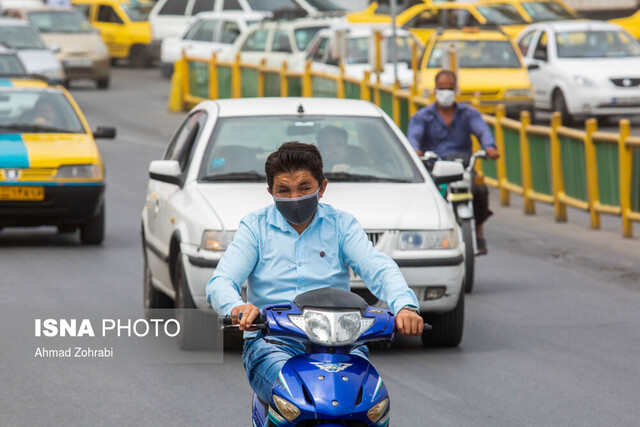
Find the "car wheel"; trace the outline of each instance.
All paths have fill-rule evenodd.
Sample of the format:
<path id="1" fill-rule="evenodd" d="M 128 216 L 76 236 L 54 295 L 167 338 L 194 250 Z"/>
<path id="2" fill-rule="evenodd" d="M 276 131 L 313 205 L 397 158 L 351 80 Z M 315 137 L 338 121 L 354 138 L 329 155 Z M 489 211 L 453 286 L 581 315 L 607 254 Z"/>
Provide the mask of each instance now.
<path id="1" fill-rule="evenodd" d="M 553 95 L 553 110 L 561 113 L 563 126 L 570 126 L 573 122 L 573 118 L 568 111 L 565 98 L 561 90 L 557 89 Z"/>
<path id="2" fill-rule="evenodd" d="M 105 78 L 96 80 L 96 84 L 98 89 L 105 89 L 109 88 L 110 84 L 110 78 L 108 77 Z"/>
<path id="3" fill-rule="evenodd" d="M 173 300 L 167 295 L 153 287 L 152 282 L 152 275 L 148 264 L 144 242 L 144 236 L 143 238 L 143 298 L 146 318 L 149 319 L 153 317 L 151 311 L 155 309 L 166 309 L 173 308 L 174 306 Z"/>
<path id="4" fill-rule="evenodd" d="M 153 59 L 149 54 L 145 46 L 139 45 L 134 45 L 130 51 L 129 59 L 132 65 L 136 68 L 147 68 L 151 66 Z"/>
<path id="5" fill-rule="evenodd" d="M 473 232 L 472 225 L 470 220 L 464 220 L 461 225 L 463 237 L 465 244 L 465 265 L 464 288 L 464 293 L 469 293 L 472 291 L 474 283 L 475 257 L 473 241 Z"/>
<path id="6" fill-rule="evenodd" d="M 93 216 L 84 224 L 80 228 L 80 239 L 82 244 L 87 245 L 97 245 L 103 243 L 105 228 L 105 207 L 103 203 L 100 208 L 99 213 Z"/>
<path id="7" fill-rule="evenodd" d="M 202 311 L 195 306 L 189 287 L 186 276 L 182 259 L 182 255 L 178 253 L 176 258 L 174 272 L 174 285 L 176 290 L 175 307 L 177 310 L 176 317 L 180 326 L 180 333 L 178 336 L 178 345 L 181 350 L 202 350 L 214 348 L 216 335 L 217 331 L 214 317 Z"/>
<path id="8" fill-rule="evenodd" d="M 423 332 L 422 337 L 422 341 L 425 346 L 432 347 L 454 347 L 458 346 L 462 339 L 464 323 L 464 292 L 461 292 L 456 307 L 450 312 L 442 314 L 430 314 L 424 316 L 424 321 L 432 326 L 432 330 Z"/>

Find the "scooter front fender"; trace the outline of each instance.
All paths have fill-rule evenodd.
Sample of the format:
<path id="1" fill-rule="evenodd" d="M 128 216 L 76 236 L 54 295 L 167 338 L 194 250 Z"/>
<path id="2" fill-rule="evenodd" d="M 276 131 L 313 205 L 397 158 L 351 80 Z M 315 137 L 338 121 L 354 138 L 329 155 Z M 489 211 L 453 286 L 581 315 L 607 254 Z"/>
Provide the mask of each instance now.
<path id="1" fill-rule="evenodd" d="M 459 219 L 463 220 L 467 220 L 473 218 L 474 214 L 472 208 L 468 205 L 470 204 L 458 204 L 456 207 L 456 214 Z"/>

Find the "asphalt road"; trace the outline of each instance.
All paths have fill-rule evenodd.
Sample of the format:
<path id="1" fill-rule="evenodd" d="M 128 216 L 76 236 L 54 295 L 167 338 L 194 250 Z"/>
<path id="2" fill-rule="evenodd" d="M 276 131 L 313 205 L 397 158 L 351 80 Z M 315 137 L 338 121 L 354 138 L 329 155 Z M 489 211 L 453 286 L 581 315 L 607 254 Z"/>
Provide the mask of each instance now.
<path id="1" fill-rule="evenodd" d="M 571 210 L 569 223 L 555 224 L 549 207 L 539 206 L 537 216 L 524 216 L 515 196 L 511 207 L 499 207 L 493 197 L 494 215 L 486 226 L 490 255 L 477 260 L 475 292 L 467 298 L 465 335 L 459 349 L 424 349 L 418 340 L 401 339 L 390 349 L 373 351 L 372 360 L 386 382 L 392 401 L 394 426 L 499 425 L 637 425 L 640 415 L 640 368 L 640 239 L 621 239 L 618 218 L 604 218 L 602 231 L 589 230 L 586 215 Z M 6 313 L 52 309 L 73 314 L 79 310 L 116 310 L 123 307 L 142 313 L 142 260 L 139 233 L 149 162 L 160 157 L 182 115 L 166 113 L 168 82 L 160 78 L 157 70 L 114 69 L 112 89 L 98 92 L 88 85 L 71 90 L 92 125 L 117 125 L 118 139 L 98 142 L 107 168 L 107 236 L 102 248 L 80 247 L 77 236 L 56 234 L 52 228 L 5 230 L 0 233 L 0 311 Z M 0 426 L 173 425 L 250 426 L 250 391 L 242 367 L 238 345 L 226 349 L 224 363 L 193 364 L 54 360 L 35 359 L 32 354 L 0 358 Z M 6 355 L 28 337 L 16 335 L 0 342 L 0 355 Z M 1 314 L 0 331 L 7 332 L 15 325 Z"/>

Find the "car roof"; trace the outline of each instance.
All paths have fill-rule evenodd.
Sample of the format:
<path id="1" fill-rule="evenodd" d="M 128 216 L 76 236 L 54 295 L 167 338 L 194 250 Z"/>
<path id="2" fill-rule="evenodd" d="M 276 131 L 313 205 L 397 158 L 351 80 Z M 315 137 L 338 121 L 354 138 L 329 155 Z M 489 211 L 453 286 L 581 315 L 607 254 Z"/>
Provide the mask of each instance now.
<path id="1" fill-rule="evenodd" d="M 444 29 L 441 34 L 437 35 L 437 40 L 482 40 L 503 41 L 507 41 L 511 38 L 499 30 L 475 29 Z"/>
<path id="2" fill-rule="evenodd" d="M 593 20 L 565 20 L 561 21 L 542 22 L 531 25 L 531 28 L 545 27 L 556 32 L 563 31 L 600 30 L 620 30 L 620 26 L 605 21 Z"/>
<path id="3" fill-rule="evenodd" d="M 296 28 L 322 26 L 331 25 L 332 23 L 339 22 L 342 18 L 332 17 L 313 17 L 309 18 L 305 17 L 306 18 L 300 18 L 289 20 L 266 20 L 259 23 L 257 25 L 270 28 L 273 27 L 287 27 Z"/>
<path id="4" fill-rule="evenodd" d="M 371 35 L 376 30 L 381 30 L 382 34 L 386 36 L 390 36 L 392 32 L 392 26 L 389 24 L 355 23 L 337 23 L 327 28 L 323 29 L 319 32 L 323 35 L 330 34 L 339 30 L 347 30 L 347 34 L 352 37 L 367 36 Z M 401 28 L 396 28 L 397 36 L 408 36 L 410 32 Z"/>
<path id="5" fill-rule="evenodd" d="M 32 78 L 26 75 L 25 78 L 18 78 L 14 77 L 8 78 L 4 78 L 0 73 L 0 89 L 15 88 L 52 88 L 46 81 L 36 78 Z"/>
<path id="6" fill-rule="evenodd" d="M 0 18 L 0 26 L 18 26 L 31 27 L 31 25 L 28 21 L 20 19 L 10 18 Z"/>
<path id="7" fill-rule="evenodd" d="M 360 100 L 327 98 L 312 98 L 290 97 L 283 98 L 275 97 L 255 98 L 227 99 L 211 101 L 204 101 L 203 104 L 216 103 L 218 110 L 218 116 L 223 117 L 272 116 L 281 115 L 294 115 L 299 114 L 300 105 L 305 112 L 301 114 L 313 116 L 317 115 L 324 116 L 354 116 L 381 117 L 380 110 L 372 103 Z"/>
<path id="8" fill-rule="evenodd" d="M 222 11 L 220 12 L 209 11 L 205 12 L 201 12 L 193 16 L 198 19 L 204 19 L 227 18 L 233 18 L 246 21 L 250 20 L 263 19 L 270 15 L 266 12 L 252 11 L 251 12 L 241 11 Z"/>

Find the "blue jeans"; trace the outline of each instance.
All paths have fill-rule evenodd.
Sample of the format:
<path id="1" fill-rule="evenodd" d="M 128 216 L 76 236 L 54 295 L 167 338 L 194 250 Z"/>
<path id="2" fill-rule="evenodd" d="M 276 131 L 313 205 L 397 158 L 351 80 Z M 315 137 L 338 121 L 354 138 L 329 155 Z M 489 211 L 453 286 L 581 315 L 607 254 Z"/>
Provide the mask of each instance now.
<path id="1" fill-rule="evenodd" d="M 259 336 L 253 339 L 245 340 L 243 348 L 243 362 L 247 377 L 252 388 L 260 399 L 265 403 L 269 403 L 271 399 L 272 391 L 273 386 L 282 368 L 288 359 L 306 352 L 303 344 L 294 340 L 286 340 L 286 343 L 294 345 L 278 345 L 266 341 Z M 361 345 L 352 350 L 351 354 L 360 356 L 368 360 L 369 351 L 365 345 Z M 283 341 L 281 338 L 277 338 L 273 341 Z"/>

